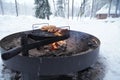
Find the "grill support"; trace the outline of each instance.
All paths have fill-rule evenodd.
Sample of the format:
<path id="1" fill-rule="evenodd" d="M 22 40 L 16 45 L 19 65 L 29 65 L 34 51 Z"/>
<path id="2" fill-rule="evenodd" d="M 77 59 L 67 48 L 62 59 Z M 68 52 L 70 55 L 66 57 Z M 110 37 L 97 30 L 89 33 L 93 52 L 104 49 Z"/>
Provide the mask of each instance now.
<path id="1" fill-rule="evenodd" d="M 28 44 L 28 36 L 25 34 L 23 34 L 21 38 L 21 45 L 24 49 L 22 51 L 22 55 L 25 56 L 29 56 L 28 49 L 27 51 L 27 46 L 24 46 Z"/>

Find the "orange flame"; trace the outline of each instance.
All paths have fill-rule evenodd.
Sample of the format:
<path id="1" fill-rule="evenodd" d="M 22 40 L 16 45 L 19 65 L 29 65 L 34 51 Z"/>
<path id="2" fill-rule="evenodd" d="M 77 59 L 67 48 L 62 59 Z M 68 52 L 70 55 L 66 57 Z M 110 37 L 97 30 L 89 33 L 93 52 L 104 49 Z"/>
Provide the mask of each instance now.
<path id="1" fill-rule="evenodd" d="M 54 35 L 58 36 L 62 36 L 63 35 L 63 31 L 65 31 L 60 28 L 57 28 L 57 27 L 53 25 L 48 25 L 50 26 L 44 26 L 40 29 L 43 30 L 54 33 Z M 66 41 L 64 40 L 56 42 L 55 42 L 51 44 L 50 43 L 51 49 L 51 50 L 55 50 L 59 48 L 61 46 L 66 44 Z"/>
<path id="2" fill-rule="evenodd" d="M 66 41 L 64 40 L 56 42 L 55 42 L 51 44 L 51 50 L 55 50 L 59 49 L 59 47 L 66 44 Z"/>

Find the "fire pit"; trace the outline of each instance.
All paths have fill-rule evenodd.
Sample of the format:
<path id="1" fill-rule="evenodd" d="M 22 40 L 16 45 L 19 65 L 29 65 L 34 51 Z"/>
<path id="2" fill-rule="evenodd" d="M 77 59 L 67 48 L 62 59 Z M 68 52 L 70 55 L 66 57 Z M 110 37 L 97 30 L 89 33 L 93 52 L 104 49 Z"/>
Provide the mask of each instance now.
<path id="1" fill-rule="evenodd" d="M 65 50 L 62 50 L 60 53 L 59 50 L 57 50 L 53 51 L 49 50 L 48 53 L 53 52 L 49 55 L 44 54 L 44 52 L 41 52 L 41 48 L 39 50 L 38 47 L 33 50 L 26 50 L 26 47 L 24 47 L 25 49 L 20 53 L 13 56 L 15 57 L 9 57 L 9 59 L 4 59 L 3 56 L 2 57 L 4 64 L 9 68 L 13 70 L 18 71 L 22 73 L 22 79 L 25 80 L 39 80 L 40 76 L 53 75 L 65 75 L 71 73 L 77 72 L 87 68 L 94 64 L 97 60 L 97 58 L 99 51 L 100 41 L 96 37 L 86 33 L 77 31 L 69 30 L 69 38 L 68 36 L 61 39 L 66 40 L 66 45 L 67 43 Z M 23 32 L 15 33 L 8 36 L 4 38 L 0 41 L 0 44 L 2 55 L 5 54 L 5 52 L 16 47 L 16 46 L 19 47 L 21 46 L 18 44 L 25 44 L 26 46 L 26 43 L 20 43 L 21 38 L 22 38 L 24 33 L 28 33 L 33 31 L 25 31 Z M 39 51 L 37 56 L 36 56 L 32 54 L 37 53 L 34 51 Z M 39 42 L 39 40 L 35 40 L 35 42 Z M 13 53 L 16 51 L 15 49 Z M 25 40 L 23 39 L 22 39 L 23 41 Z M 33 30 L 36 31 L 38 30 Z M 42 47 L 44 46 L 40 46 Z M 27 56 L 26 54 L 27 52 Z M 44 39 L 43 40 L 44 42 Z M 58 53 L 60 54 L 57 54 Z"/>

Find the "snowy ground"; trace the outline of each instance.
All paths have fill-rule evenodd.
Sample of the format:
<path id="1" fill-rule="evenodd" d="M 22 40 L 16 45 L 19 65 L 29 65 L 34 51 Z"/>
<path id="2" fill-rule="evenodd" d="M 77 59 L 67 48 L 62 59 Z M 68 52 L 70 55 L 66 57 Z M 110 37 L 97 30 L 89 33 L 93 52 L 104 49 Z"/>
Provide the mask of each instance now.
<path id="1" fill-rule="evenodd" d="M 51 18 L 51 20 L 50 21 L 46 20 L 37 19 L 31 16 L 21 16 L 17 17 L 13 16 L 0 16 L 0 39 L 1 39 L 7 35 L 17 32 L 28 30 L 32 29 L 32 24 L 41 23 L 47 23 L 58 26 L 64 26 L 69 25 L 71 29 L 71 30 L 75 30 L 85 32 L 93 35 L 99 38 L 101 42 L 100 51 L 100 55 L 102 63 L 105 65 L 105 72 L 103 80 L 120 80 L 120 61 L 120 41 L 119 43 L 120 38 L 119 33 L 120 35 L 120 18 L 113 19 L 111 18 L 104 20 L 99 20 L 86 18 L 80 19 L 78 20 L 74 18 L 74 20 L 69 20 L 61 18 Z M 2 71 L 2 62 L 0 58 L 0 71 Z M 2 74 L 0 72 L 0 80 L 5 80 L 2 78 Z"/>

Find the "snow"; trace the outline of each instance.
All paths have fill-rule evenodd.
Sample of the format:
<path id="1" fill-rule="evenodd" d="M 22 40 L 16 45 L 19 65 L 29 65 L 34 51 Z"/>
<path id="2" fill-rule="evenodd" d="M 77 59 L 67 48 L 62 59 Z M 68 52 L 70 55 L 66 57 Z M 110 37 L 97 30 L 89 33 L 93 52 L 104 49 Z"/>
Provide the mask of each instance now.
<path id="1" fill-rule="evenodd" d="M 34 2 L 34 0 L 17 0 L 17 2 L 23 4 L 23 3 L 33 4 Z M 10 2 L 14 3 L 16 1 L 14 0 L 3 0 L 6 2 Z M 28 3 L 28 2 L 29 2 L 30 3 Z"/>
<path id="2" fill-rule="evenodd" d="M 120 80 L 120 61 L 120 41 L 119 43 L 120 38 L 119 33 L 120 35 L 120 18 L 110 18 L 103 20 L 92 19 L 88 18 L 84 18 L 77 20 L 77 18 L 74 18 L 74 20 L 70 19 L 70 20 L 58 17 L 55 17 L 51 16 L 51 20 L 48 21 L 48 20 L 37 19 L 37 18 L 30 16 L 20 16 L 16 17 L 14 16 L 7 15 L 3 16 L 0 16 L 0 39 L 1 39 L 6 36 L 11 34 L 14 33 L 27 30 L 31 30 L 33 24 L 47 23 L 58 26 L 70 26 L 71 31 L 72 30 L 75 30 L 85 32 L 93 35 L 99 38 L 101 42 L 100 51 L 99 55 L 102 57 L 103 61 L 102 63 L 105 65 L 105 72 L 104 79 L 102 80 Z M 0 58 L 0 71 L 2 71 L 2 61 Z M 0 80 L 2 80 L 2 74 L 0 74 Z"/>

